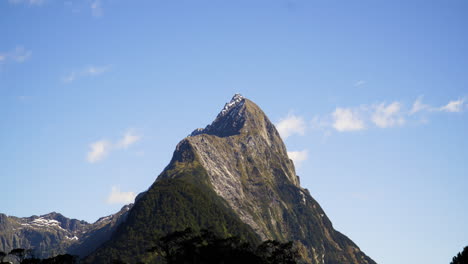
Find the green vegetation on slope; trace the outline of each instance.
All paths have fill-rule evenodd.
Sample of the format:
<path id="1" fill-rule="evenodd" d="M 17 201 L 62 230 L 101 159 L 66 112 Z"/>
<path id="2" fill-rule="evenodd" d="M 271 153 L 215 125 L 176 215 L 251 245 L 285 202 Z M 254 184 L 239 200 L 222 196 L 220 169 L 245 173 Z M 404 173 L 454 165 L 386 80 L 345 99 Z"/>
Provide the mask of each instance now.
<path id="1" fill-rule="evenodd" d="M 116 259 L 131 263 L 135 263 L 139 261 L 151 262 L 154 256 L 146 251 L 153 246 L 158 239 L 168 233 L 189 228 L 197 231 L 206 228 L 223 237 L 238 236 L 244 240 L 255 244 L 259 243 L 259 238 L 249 226 L 243 223 L 216 193 L 204 183 L 190 179 L 206 179 L 206 171 L 194 161 L 188 166 L 183 166 L 187 163 L 174 165 L 172 169 L 168 169 L 163 173 L 169 173 L 177 171 L 177 179 L 167 178 L 156 181 L 150 189 L 136 202 L 127 219 L 117 230 L 109 242 L 88 257 L 85 262 L 94 263 L 106 263 L 111 259 Z"/>

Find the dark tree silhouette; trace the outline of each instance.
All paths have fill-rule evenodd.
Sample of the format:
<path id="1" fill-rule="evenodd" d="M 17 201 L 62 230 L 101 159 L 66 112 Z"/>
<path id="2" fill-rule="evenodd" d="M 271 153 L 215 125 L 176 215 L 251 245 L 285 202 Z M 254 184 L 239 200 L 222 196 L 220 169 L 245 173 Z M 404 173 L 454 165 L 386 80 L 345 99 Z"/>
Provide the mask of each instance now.
<path id="1" fill-rule="evenodd" d="M 157 241 L 156 246 L 149 250 L 156 253 L 164 258 L 168 264 L 231 264 L 240 263 L 247 264 L 251 263 L 266 264 L 296 264 L 298 260 L 298 253 L 293 247 L 293 242 L 281 243 L 277 241 L 267 241 L 262 244 L 256 249 L 246 242 L 237 237 L 222 238 L 207 230 L 196 233 L 190 228 L 183 231 L 177 231 L 169 234 L 161 238 Z"/>
<path id="2" fill-rule="evenodd" d="M 45 259 L 41 259 L 30 257 L 32 258 L 26 258 L 21 262 L 19 263 L 24 264 L 74 264 L 78 263 L 78 258 L 77 256 L 73 256 L 69 254 L 65 254 L 63 255 L 57 255 L 57 256 Z"/>
<path id="3" fill-rule="evenodd" d="M 256 252 L 262 259 L 265 264 L 283 263 L 284 264 L 295 264 L 299 258 L 298 252 L 294 248 L 292 242 L 285 243 L 281 243 L 273 240 L 269 240 L 264 242 L 257 248 Z"/>
<path id="4" fill-rule="evenodd" d="M 0 263 L 3 263 L 4 261 L 4 259 L 7 255 L 5 252 L 1 251 L 0 252 Z"/>
<path id="5" fill-rule="evenodd" d="M 124 261 L 116 259 L 113 259 L 111 263 L 114 264 L 126 264 Z"/>
<path id="6" fill-rule="evenodd" d="M 466 246 L 463 250 L 463 251 L 459 253 L 454 257 L 453 258 L 451 264 L 468 264 L 468 246 Z"/>
<path id="7" fill-rule="evenodd" d="M 21 263 L 22 264 L 38 264 L 42 263 L 42 260 L 37 258 L 28 258 L 24 259 Z"/>
<path id="8" fill-rule="evenodd" d="M 25 258 L 26 258 L 29 251 L 25 249 L 21 248 L 15 248 L 9 252 L 9 256 L 10 255 L 15 257 L 19 263 L 22 263 Z"/>
<path id="9" fill-rule="evenodd" d="M 42 260 L 41 264 L 73 264 L 78 263 L 78 258 L 77 256 L 73 256 L 69 254 L 65 254 L 63 255 L 59 255 L 52 258 L 47 258 L 49 259 Z"/>

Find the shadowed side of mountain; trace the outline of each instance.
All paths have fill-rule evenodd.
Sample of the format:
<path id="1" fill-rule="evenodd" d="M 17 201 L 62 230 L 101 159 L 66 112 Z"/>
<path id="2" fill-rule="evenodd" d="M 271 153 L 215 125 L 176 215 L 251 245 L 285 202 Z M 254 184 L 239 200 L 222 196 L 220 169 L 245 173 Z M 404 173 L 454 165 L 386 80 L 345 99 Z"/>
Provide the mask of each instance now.
<path id="1" fill-rule="evenodd" d="M 168 233 L 185 229 L 189 227 L 195 230 L 208 229 L 223 237 L 232 236 L 238 236 L 253 243 L 257 243 L 261 240 L 250 227 L 241 221 L 233 211 L 212 189 L 207 181 L 208 177 L 205 170 L 199 163 L 196 156 L 187 148 L 181 157 L 176 153 L 172 162 L 161 175 L 161 180 L 156 181 L 142 197 L 136 201 L 125 222 L 121 224 L 108 242 L 85 259 L 85 263 L 106 263 L 110 260 L 115 259 L 130 263 L 135 263 L 139 261 L 151 262 L 156 257 L 146 251 L 154 246 L 157 240 Z"/>
<path id="2" fill-rule="evenodd" d="M 255 103 L 237 94 L 225 106 L 212 123 L 203 129 L 197 129 L 178 144 L 170 163 L 160 175 L 150 189 L 137 200 L 134 208 L 130 211 L 127 221 L 119 227 L 109 242 L 88 257 L 87 261 L 92 262 L 115 258 L 130 262 L 152 259 L 144 250 L 151 247 L 155 240 L 165 234 L 190 227 L 196 230 L 203 228 L 210 228 L 223 235 L 239 235 L 250 240 L 266 240 L 293 241 L 300 250 L 302 258 L 308 263 L 321 264 L 351 263 L 356 264 L 375 264 L 373 260 L 368 257 L 348 238 L 334 229 L 330 221 L 318 203 L 313 199 L 308 190 L 301 187 L 293 163 L 289 158 L 284 144 L 277 130 L 264 113 Z"/>

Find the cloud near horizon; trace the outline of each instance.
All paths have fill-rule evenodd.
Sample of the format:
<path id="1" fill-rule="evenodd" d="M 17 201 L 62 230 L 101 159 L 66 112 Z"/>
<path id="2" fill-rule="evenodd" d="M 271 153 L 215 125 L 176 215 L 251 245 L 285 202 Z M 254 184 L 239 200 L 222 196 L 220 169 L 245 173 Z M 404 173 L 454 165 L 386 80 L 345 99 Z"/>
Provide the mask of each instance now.
<path id="1" fill-rule="evenodd" d="M 120 190 L 120 187 L 116 186 L 111 186 L 111 191 L 106 200 L 108 204 L 126 204 L 133 203 L 135 199 L 136 196 L 135 192 L 129 191 L 130 192 L 125 192 Z"/>
<path id="2" fill-rule="evenodd" d="M 128 130 L 121 139 L 116 142 L 118 143 L 113 143 L 107 140 L 101 140 L 94 142 L 89 145 L 90 149 L 87 155 L 87 161 L 90 163 L 95 163 L 100 161 L 107 157 L 111 151 L 118 149 L 126 149 L 130 146 L 137 142 L 141 139 L 141 135 L 136 135 L 132 130 Z"/>

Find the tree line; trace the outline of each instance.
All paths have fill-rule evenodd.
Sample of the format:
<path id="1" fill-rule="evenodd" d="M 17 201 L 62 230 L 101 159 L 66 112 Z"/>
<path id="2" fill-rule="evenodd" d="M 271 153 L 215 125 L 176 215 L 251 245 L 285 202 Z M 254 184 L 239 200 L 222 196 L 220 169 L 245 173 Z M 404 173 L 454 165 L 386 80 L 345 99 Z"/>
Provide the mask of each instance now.
<path id="1" fill-rule="evenodd" d="M 173 264 L 229 264 L 240 263 L 247 264 L 251 263 L 266 264 L 294 264 L 298 263 L 299 255 L 292 242 L 284 243 L 272 240 L 265 241 L 256 247 L 242 239 L 238 237 L 221 237 L 210 231 L 205 229 L 198 232 L 193 231 L 190 227 L 187 229 L 170 233 L 156 240 L 153 247 L 149 248 L 146 252 L 154 257 L 150 262 Z M 0 252 L 0 263 L 10 263 L 3 261 L 7 258 L 21 264 L 76 264 L 81 261 L 78 257 L 67 254 L 45 259 L 35 258 L 32 250 L 17 248 L 8 253 Z M 109 261 L 114 264 L 125 263 L 117 259 Z"/>
<path id="2" fill-rule="evenodd" d="M 155 253 L 163 259 L 166 264 L 234 264 L 241 263 L 246 264 L 250 263 L 267 264 L 294 264 L 299 263 L 299 254 L 292 242 L 283 243 L 272 240 L 265 241 L 256 247 L 238 237 L 231 237 L 223 238 L 206 229 L 196 232 L 189 228 L 182 231 L 177 231 L 169 234 L 159 239 L 154 247 L 148 251 Z"/>
<path id="3" fill-rule="evenodd" d="M 73 256 L 69 254 L 59 255 L 54 257 L 43 259 L 36 258 L 34 255 L 33 250 L 30 249 L 16 248 L 7 253 L 0 251 L 0 263 L 12 263 L 10 262 L 4 262 L 7 258 L 17 263 L 26 264 L 74 264 L 78 263 L 79 259 L 77 256 Z"/>
<path id="4" fill-rule="evenodd" d="M 208 230 L 203 230 L 196 232 L 189 228 L 182 231 L 177 231 L 166 235 L 157 240 L 152 248 L 148 249 L 148 253 L 154 255 L 153 262 L 171 264 L 235 264 L 239 263 L 246 264 L 296 264 L 301 263 L 299 252 L 292 242 L 283 243 L 273 240 L 265 241 L 256 247 L 238 237 L 220 237 Z M 80 262 L 79 257 L 66 254 L 44 259 L 35 258 L 32 250 L 19 248 L 16 248 L 7 253 L 0 251 L 0 263 L 12 263 L 4 260 L 9 259 L 17 263 L 26 264 L 76 264 Z M 461 252 L 454 256 L 450 264 L 468 264 L 468 246 Z M 119 260 L 113 260 L 112 263 L 117 264 L 125 263 Z"/>
<path id="5" fill-rule="evenodd" d="M 449 264 L 468 264 L 468 246 L 466 246 L 463 250 L 463 251 L 458 253 L 457 255 L 453 257 L 452 262 Z"/>

